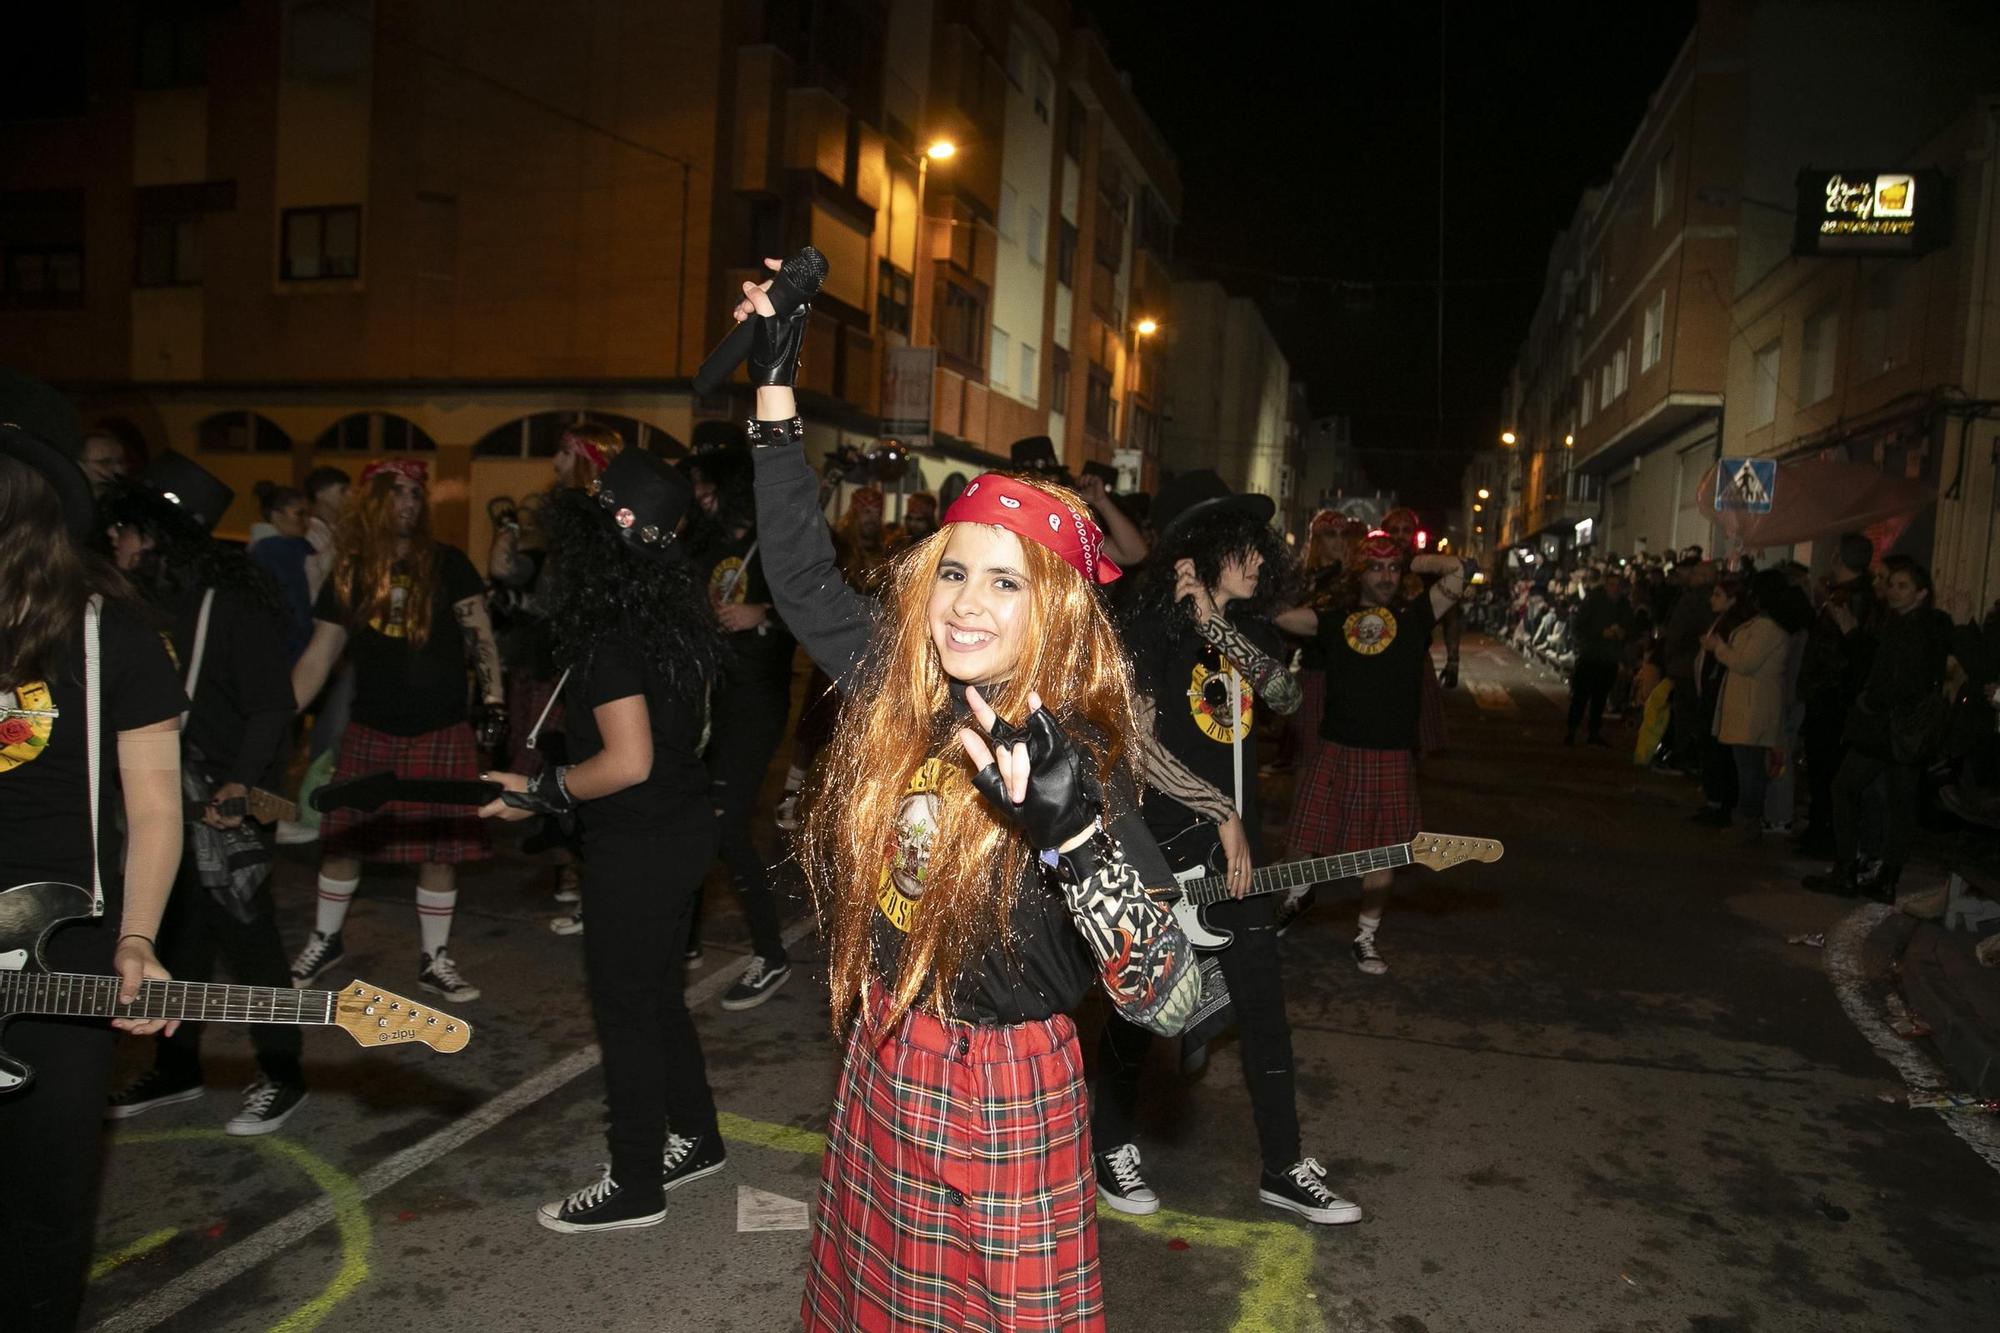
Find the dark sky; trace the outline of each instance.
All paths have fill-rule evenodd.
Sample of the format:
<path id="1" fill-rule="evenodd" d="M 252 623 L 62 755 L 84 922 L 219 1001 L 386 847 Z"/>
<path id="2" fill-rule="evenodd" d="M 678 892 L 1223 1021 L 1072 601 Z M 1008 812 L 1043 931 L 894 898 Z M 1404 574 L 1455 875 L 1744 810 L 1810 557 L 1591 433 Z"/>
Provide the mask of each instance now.
<path id="1" fill-rule="evenodd" d="M 1537 299 L 1550 247 L 1584 187 L 1607 178 L 1694 21 L 1693 0 L 1654 5 L 1445 3 L 1435 0 L 1286 4 L 1090 0 L 1084 7 L 1180 161 L 1185 195 L 1174 260 L 1178 275 L 1218 277 L 1235 293 L 1257 299 L 1318 414 L 1347 414 L 1370 474 L 1436 518 L 1455 500 L 1465 454 L 1499 430 L 1499 393 Z M 1438 421 L 1437 292 L 1441 49 L 1442 53 L 1445 301 L 1442 453 Z"/>

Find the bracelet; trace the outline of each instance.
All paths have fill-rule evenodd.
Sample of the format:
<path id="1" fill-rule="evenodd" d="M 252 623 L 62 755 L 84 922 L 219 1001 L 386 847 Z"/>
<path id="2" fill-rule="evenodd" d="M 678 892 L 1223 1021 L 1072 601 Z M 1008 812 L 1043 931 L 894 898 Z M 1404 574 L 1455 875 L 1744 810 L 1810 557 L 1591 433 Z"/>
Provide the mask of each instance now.
<path id="1" fill-rule="evenodd" d="M 553 770 L 555 783 L 557 790 L 560 794 L 563 806 L 568 807 L 574 806 L 575 800 L 568 788 L 566 777 L 571 765 L 558 765 Z"/>
<path id="2" fill-rule="evenodd" d="M 801 415 L 795 415 L 788 420 L 764 421 L 753 418 L 746 422 L 746 437 L 752 446 L 764 447 L 795 443 L 803 439 L 804 423 Z"/>
<path id="3" fill-rule="evenodd" d="M 149 947 L 156 947 L 155 940 L 151 937 L 137 933 L 129 933 L 120 936 L 114 945 L 121 943 L 126 939 L 140 939 L 146 942 Z"/>
<path id="4" fill-rule="evenodd" d="M 1123 855 L 1121 846 L 1098 820 L 1090 838 L 1069 851 L 1057 854 L 1054 868 L 1063 881 L 1070 884 L 1081 884 L 1109 863 L 1122 860 Z"/>

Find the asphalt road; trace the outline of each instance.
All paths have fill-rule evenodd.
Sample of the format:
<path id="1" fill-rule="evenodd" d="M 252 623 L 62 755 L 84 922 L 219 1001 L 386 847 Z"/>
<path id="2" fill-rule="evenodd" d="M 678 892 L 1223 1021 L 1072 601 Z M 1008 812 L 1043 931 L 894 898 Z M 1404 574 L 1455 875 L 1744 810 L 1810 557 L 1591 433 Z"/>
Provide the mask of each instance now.
<path id="1" fill-rule="evenodd" d="M 1504 839 L 1505 860 L 1441 873 L 1405 872 L 1379 939 L 1391 972 L 1369 979 L 1351 966 L 1352 896 L 1322 903 L 1284 941 L 1306 1145 L 1369 1216 L 1356 1226 L 1315 1230 L 1257 1204 L 1254 1137 L 1232 1042 L 1192 1081 L 1160 1064 L 1151 1072 L 1139 1143 L 1167 1210 L 1145 1223 L 1101 1215 L 1112 1330 L 1634 1330 L 1985 1330 L 2000 1320 L 2000 1179 L 1938 1115 L 1886 1103 L 1899 1077 L 1844 1011 L 1822 950 L 1787 944 L 1790 935 L 1837 930 L 1850 905 L 1802 893 L 1784 854 L 1686 824 L 1691 793 L 1609 751 L 1560 747 L 1560 688 L 1489 644 L 1468 644 L 1464 688 L 1449 698 L 1452 750 L 1424 764 L 1425 828 Z M 125 1122 L 113 1135 L 86 1326 L 139 1330 L 777 1330 L 793 1326 L 804 1276 L 806 1232 L 739 1230 L 744 1189 L 809 1202 L 837 1063 L 818 977 L 801 974 L 763 1008 L 726 1015 L 711 1002 L 743 956 L 743 929 L 725 890 L 709 894 L 706 966 L 690 976 L 731 1154 L 728 1170 L 673 1195 L 667 1225 L 613 1236 L 560 1237 L 533 1223 L 534 1205 L 588 1183 L 602 1158 L 601 1097 L 576 943 L 550 934 L 547 869 L 508 860 L 468 877 L 453 951 L 486 997 L 462 1008 L 477 1034 L 464 1054 L 359 1049 L 336 1031 L 308 1034 L 311 1099 L 278 1135 L 244 1141 L 218 1133 L 251 1069 L 240 1032 L 212 1033 L 209 1097 Z M 351 971 L 378 986 L 414 994 L 415 922 L 408 876 L 367 880 L 348 929 Z M 287 939 L 303 937 L 311 907 L 311 863 L 303 858 L 282 870 Z M 817 960 L 795 904 L 796 957 Z"/>

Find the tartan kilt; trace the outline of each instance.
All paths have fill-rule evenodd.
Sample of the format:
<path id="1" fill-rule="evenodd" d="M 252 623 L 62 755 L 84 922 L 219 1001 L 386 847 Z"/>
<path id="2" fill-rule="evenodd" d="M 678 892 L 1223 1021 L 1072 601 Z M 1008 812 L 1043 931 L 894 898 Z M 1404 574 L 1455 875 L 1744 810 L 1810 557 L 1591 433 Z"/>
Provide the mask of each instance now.
<path id="1" fill-rule="evenodd" d="M 1073 1022 L 1066 1016 L 998 1027 L 947 1022 L 914 1011 L 883 1031 L 887 995 L 875 986 L 851 1036 L 829 1126 L 802 1318 L 807 1333 L 904 1329 L 1002 1331 L 1104 1328 L 1096 1226 L 1096 1188 L 1082 1060 Z"/>
<path id="2" fill-rule="evenodd" d="M 471 807 L 395 801 L 372 813 L 343 808 L 326 813 L 321 826 L 322 844 L 327 855 L 373 862 L 454 864 L 486 859 L 492 854 L 487 829 Z M 465 722 L 414 736 L 399 736 L 350 722 L 342 735 L 334 766 L 335 781 L 390 769 L 404 779 L 476 780 L 481 769 L 472 732 Z"/>
<path id="3" fill-rule="evenodd" d="M 1421 675 L 1419 705 L 1419 747 L 1422 753 L 1431 754 L 1443 751 L 1448 744 L 1444 706 L 1444 695 L 1428 645 L 1420 660 Z"/>
<path id="4" fill-rule="evenodd" d="M 1287 855 L 1297 859 L 1406 843 L 1417 833 L 1420 816 L 1413 755 L 1407 750 L 1377 750 L 1321 742 L 1298 781 L 1287 836 Z"/>

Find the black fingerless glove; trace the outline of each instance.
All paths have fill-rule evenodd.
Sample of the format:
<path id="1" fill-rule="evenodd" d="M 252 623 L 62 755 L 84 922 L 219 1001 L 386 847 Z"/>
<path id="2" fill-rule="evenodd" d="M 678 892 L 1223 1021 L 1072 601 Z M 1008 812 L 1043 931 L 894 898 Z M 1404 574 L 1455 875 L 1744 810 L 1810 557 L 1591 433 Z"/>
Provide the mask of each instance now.
<path id="1" fill-rule="evenodd" d="M 758 318 L 748 358 L 748 375 L 752 385 L 762 387 L 793 387 L 796 382 L 797 372 L 810 310 L 810 304 L 803 304 L 785 315 Z"/>
<path id="2" fill-rule="evenodd" d="M 1031 772 L 1025 797 L 1018 805 L 1010 800 L 997 765 L 990 763 L 974 775 L 975 786 L 1003 815 L 1017 825 L 1037 851 L 1056 849 L 1095 824 L 1103 805 L 1100 785 L 1086 758 L 1069 739 L 1052 715 L 1044 707 L 1031 714 L 1021 729 L 996 718 L 991 740 L 996 747 L 1026 741 Z"/>
<path id="3" fill-rule="evenodd" d="M 485 705 L 475 731 L 475 741 L 477 748 L 487 751 L 498 751 L 505 742 L 508 734 L 508 715 L 504 705 L 490 703 Z"/>
<path id="4" fill-rule="evenodd" d="M 573 814 L 576 806 L 565 784 L 566 766 L 549 766 L 533 777 L 523 792 L 502 792 L 501 799 L 506 805 L 561 819 Z"/>

